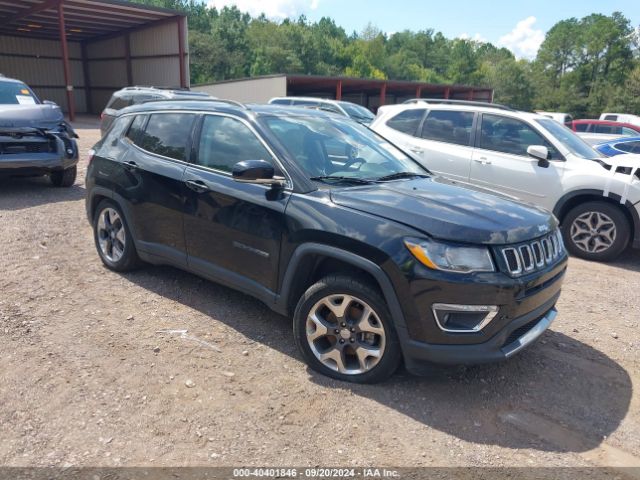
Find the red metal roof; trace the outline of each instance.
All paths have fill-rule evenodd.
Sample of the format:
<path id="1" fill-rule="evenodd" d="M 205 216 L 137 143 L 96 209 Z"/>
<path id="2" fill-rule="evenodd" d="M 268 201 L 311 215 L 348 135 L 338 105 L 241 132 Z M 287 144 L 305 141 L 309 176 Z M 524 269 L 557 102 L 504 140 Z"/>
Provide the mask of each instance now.
<path id="1" fill-rule="evenodd" d="M 415 90 L 417 87 L 421 87 L 426 92 L 430 89 L 439 90 L 445 87 L 455 88 L 458 91 L 466 91 L 473 90 L 477 92 L 492 92 L 491 88 L 468 86 L 464 85 L 446 84 L 436 84 L 424 82 L 403 80 L 384 80 L 337 76 L 324 76 L 308 75 L 286 74 L 287 82 L 291 85 L 315 86 L 320 87 L 328 86 L 338 81 L 342 81 L 343 86 L 347 86 L 362 89 L 372 88 L 378 89 L 385 83 L 388 88 L 401 89 L 405 89 L 409 91 Z"/>
<path id="2" fill-rule="evenodd" d="M 120 34 L 153 23 L 168 21 L 178 16 L 184 16 L 181 12 L 115 0 L 0 0 L 0 35 L 23 36 L 59 40 L 58 5 L 62 3 L 64 11 L 66 33 L 68 41 L 81 41 Z"/>

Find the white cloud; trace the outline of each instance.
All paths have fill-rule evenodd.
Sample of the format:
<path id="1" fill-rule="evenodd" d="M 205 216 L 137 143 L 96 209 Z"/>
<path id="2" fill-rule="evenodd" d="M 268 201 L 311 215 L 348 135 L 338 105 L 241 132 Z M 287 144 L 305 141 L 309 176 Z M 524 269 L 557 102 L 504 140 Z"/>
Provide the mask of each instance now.
<path id="1" fill-rule="evenodd" d="M 465 32 L 457 36 L 457 38 L 464 40 L 469 40 L 482 43 L 486 43 L 488 40 L 480 34 L 479 33 L 475 33 L 475 35 L 471 36 L 467 33 Z"/>
<path id="2" fill-rule="evenodd" d="M 315 10 L 318 6 L 319 0 L 264 0 L 260 1 L 250 0 L 208 0 L 208 6 L 220 9 L 226 6 L 236 6 L 240 11 L 249 13 L 253 16 L 257 16 L 263 13 L 268 17 L 275 19 L 294 18 L 309 10 Z"/>
<path id="3" fill-rule="evenodd" d="M 512 51 L 517 58 L 531 58 L 535 57 L 540 46 L 544 40 L 545 34 L 542 30 L 533 28 L 537 20 L 535 16 L 531 16 L 519 22 L 518 22 L 513 30 L 507 34 L 501 37 L 498 41 L 498 45 L 507 48 Z"/>

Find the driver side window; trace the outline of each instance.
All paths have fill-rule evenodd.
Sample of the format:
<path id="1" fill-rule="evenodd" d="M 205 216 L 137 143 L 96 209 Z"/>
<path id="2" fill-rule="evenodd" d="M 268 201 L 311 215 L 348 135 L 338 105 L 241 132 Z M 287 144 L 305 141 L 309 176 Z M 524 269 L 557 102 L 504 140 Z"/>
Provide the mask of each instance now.
<path id="1" fill-rule="evenodd" d="M 540 134 L 526 123 L 521 120 L 485 113 L 482 117 L 481 131 L 479 141 L 479 148 L 520 156 L 528 156 L 527 151 L 528 147 L 534 145 L 538 145 L 547 147 L 550 153 L 550 159 L 561 159 L 560 155 L 550 142 L 549 142 Z"/>
<path id="2" fill-rule="evenodd" d="M 237 162 L 248 160 L 265 160 L 271 162 L 272 158 L 267 150 L 249 128 L 238 120 L 224 116 L 206 115 L 203 120 L 200 136 L 196 164 L 217 170 L 230 173 Z"/>

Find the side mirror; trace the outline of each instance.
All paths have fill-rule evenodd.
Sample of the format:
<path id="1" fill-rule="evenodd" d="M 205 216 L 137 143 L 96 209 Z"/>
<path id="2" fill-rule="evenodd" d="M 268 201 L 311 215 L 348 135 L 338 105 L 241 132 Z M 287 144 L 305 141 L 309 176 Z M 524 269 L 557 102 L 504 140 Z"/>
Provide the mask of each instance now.
<path id="1" fill-rule="evenodd" d="M 232 173 L 233 179 L 238 182 L 278 186 L 285 186 L 285 178 L 274 176 L 275 172 L 273 165 L 265 160 L 247 160 L 236 163 L 233 168 Z"/>
<path id="2" fill-rule="evenodd" d="M 532 145 L 527 148 L 527 154 L 532 157 L 538 159 L 538 166 L 546 169 L 549 165 L 549 151 L 547 147 L 539 145 Z"/>

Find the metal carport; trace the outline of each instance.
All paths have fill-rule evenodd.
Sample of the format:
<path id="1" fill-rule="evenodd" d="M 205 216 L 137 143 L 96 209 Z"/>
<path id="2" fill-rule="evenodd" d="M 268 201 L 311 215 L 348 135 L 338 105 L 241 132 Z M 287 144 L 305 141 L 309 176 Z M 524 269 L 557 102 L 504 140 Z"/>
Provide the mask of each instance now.
<path id="1" fill-rule="evenodd" d="M 331 76 L 323 76 L 292 74 L 278 74 L 239 79 L 227 80 L 213 83 L 194 85 L 193 90 L 205 92 L 211 95 L 243 102 L 267 102 L 271 97 L 288 96 L 309 96 L 350 101 L 364 106 L 374 111 L 381 105 L 399 103 L 412 98 L 436 98 L 462 100 L 473 100 L 487 102 L 493 102 L 493 89 L 487 87 L 429 83 L 414 81 L 385 80 Z"/>
<path id="2" fill-rule="evenodd" d="M 99 113 L 113 91 L 128 85 L 145 85 L 189 87 L 186 17 L 181 12 L 114 0 L 0 0 L 0 73 L 25 81 L 43 98 L 51 99 L 62 105 L 72 121 L 77 112 Z"/>

